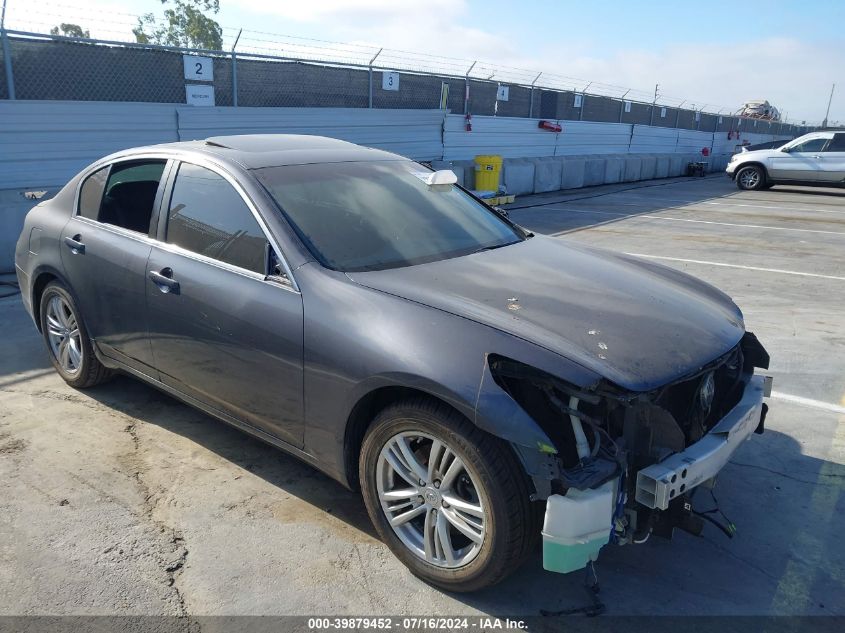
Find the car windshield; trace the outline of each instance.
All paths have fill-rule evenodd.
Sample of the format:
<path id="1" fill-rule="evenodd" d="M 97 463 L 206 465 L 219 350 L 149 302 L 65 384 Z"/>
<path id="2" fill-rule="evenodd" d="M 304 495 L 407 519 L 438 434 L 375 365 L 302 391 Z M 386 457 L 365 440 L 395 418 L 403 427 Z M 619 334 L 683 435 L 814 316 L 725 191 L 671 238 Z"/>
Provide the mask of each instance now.
<path id="1" fill-rule="evenodd" d="M 427 185 L 424 181 L 432 172 L 412 161 L 384 161 L 311 164 L 262 168 L 254 171 L 258 179 L 275 199 L 300 237 L 324 266 L 346 272 L 378 270 L 436 261 L 515 243 L 525 238 L 525 233 L 454 185 Z"/>

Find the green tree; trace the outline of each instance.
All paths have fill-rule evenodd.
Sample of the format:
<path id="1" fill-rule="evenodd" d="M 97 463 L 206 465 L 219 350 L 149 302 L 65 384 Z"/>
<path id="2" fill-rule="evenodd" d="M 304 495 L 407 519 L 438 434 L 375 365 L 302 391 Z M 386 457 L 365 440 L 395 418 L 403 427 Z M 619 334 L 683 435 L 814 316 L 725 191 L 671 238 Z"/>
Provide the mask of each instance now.
<path id="1" fill-rule="evenodd" d="M 169 5 L 164 12 L 164 18 L 160 23 L 154 14 L 148 13 L 138 19 L 138 24 L 133 30 L 137 43 L 150 43 L 171 46 L 217 50 L 222 50 L 222 29 L 216 21 L 206 15 L 204 12 L 219 13 L 219 0 L 161 0 L 162 5 Z"/>
<path id="2" fill-rule="evenodd" d="M 49 32 L 53 35 L 61 35 L 69 37 L 90 38 L 90 32 L 87 30 L 83 30 L 81 26 L 70 23 L 62 23 L 58 26 L 54 26 Z"/>

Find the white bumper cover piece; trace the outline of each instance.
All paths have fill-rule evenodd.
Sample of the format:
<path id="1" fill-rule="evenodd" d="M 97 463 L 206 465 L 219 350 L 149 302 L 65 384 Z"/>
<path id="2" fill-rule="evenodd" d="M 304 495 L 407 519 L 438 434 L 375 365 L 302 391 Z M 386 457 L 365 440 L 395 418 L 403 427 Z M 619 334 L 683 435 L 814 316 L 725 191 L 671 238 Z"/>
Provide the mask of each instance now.
<path id="1" fill-rule="evenodd" d="M 758 426 L 762 410 L 767 377 L 763 376 L 752 376 L 741 399 L 732 410 L 698 441 L 684 450 L 638 472 L 635 497 L 636 501 L 650 508 L 665 510 L 672 500 L 715 476 L 725 465 L 739 446 Z"/>

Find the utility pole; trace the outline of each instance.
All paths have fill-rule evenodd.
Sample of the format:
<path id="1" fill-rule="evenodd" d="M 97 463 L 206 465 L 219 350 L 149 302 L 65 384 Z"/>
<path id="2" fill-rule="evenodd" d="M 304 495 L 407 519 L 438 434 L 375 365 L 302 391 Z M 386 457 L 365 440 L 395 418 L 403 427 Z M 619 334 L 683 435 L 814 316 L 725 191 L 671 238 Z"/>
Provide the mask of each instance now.
<path id="1" fill-rule="evenodd" d="M 828 124 L 828 120 L 831 103 L 835 88 L 835 82 L 832 86 L 828 104 L 827 107 L 826 114 L 824 120 L 822 124 L 822 128 L 826 128 Z"/>

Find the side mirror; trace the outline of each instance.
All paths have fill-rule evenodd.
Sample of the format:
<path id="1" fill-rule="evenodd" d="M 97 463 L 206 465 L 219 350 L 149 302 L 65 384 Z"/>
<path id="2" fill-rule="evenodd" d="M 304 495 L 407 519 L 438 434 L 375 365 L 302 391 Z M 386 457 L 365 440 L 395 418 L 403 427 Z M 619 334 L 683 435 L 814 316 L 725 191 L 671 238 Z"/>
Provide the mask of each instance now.
<path id="1" fill-rule="evenodd" d="M 271 278 L 281 279 L 289 283 L 290 280 L 272 246 L 268 242 L 265 246 L 265 268 L 268 272 L 267 276 Z"/>

